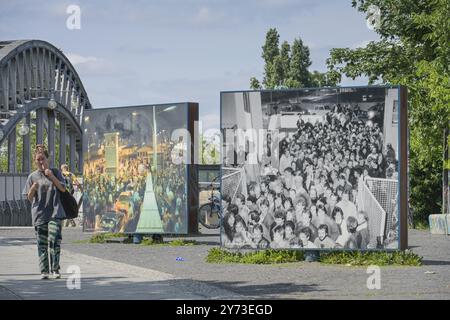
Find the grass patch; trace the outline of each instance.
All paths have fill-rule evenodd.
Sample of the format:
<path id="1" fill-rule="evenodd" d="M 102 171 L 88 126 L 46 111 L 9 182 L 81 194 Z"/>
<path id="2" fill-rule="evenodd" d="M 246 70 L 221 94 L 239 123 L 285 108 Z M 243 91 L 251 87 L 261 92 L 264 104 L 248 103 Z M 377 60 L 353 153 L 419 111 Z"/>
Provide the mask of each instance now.
<path id="1" fill-rule="evenodd" d="M 223 249 L 217 248 L 210 249 L 206 258 L 206 262 L 211 263 L 232 263 L 255 264 L 272 264 L 289 263 L 296 262 L 304 260 L 304 254 L 302 251 L 294 250 L 271 250 L 271 249 L 259 251 L 255 251 L 246 253 L 236 252 L 231 252 Z"/>
<path id="2" fill-rule="evenodd" d="M 320 262 L 323 264 L 327 264 L 357 266 L 367 266 L 371 265 L 384 266 L 422 266 L 422 257 L 408 250 L 405 251 L 398 251 L 390 252 L 382 251 L 362 252 L 358 251 L 350 252 L 332 252 L 322 253 L 320 256 Z"/>
<path id="3" fill-rule="evenodd" d="M 169 242 L 168 243 L 169 246 L 191 246 L 196 245 L 199 243 L 195 240 L 189 240 L 181 239 L 177 239 Z"/>
<path id="4" fill-rule="evenodd" d="M 107 240 L 118 238 L 124 238 L 122 243 L 129 244 L 133 243 L 133 239 L 126 234 L 122 233 L 112 233 L 106 232 L 108 233 L 97 233 L 91 236 L 91 238 L 87 240 L 77 240 L 72 243 L 79 244 L 98 244 L 107 243 Z M 166 242 L 163 241 L 156 238 L 156 240 L 151 237 L 147 238 L 147 237 L 142 239 L 140 245 L 147 246 L 156 245 L 179 246 L 189 246 L 196 245 L 199 243 L 194 240 L 178 239 Z"/>
<path id="5" fill-rule="evenodd" d="M 126 238 L 127 241 L 128 237 L 126 234 L 122 233 L 112 233 L 108 232 L 106 233 L 97 233 L 92 236 L 88 241 L 87 243 L 106 243 L 108 239 L 121 238 Z"/>
<path id="6" fill-rule="evenodd" d="M 363 266 L 375 265 L 380 266 L 386 266 L 390 265 L 399 266 L 422 266 L 422 257 L 408 250 L 404 251 L 387 252 L 383 251 L 361 252 L 357 251 L 351 252 L 325 252 L 321 253 L 319 262 L 323 264 L 334 265 Z M 303 251 L 295 250 L 273 250 L 271 249 L 259 251 L 253 251 L 245 253 L 239 252 L 233 252 L 219 248 L 210 249 L 206 258 L 206 262 L 211 263 L 232 263 L 255 264 L 273 264 L 290 263 L 304 261 L 305 255 Z"/>

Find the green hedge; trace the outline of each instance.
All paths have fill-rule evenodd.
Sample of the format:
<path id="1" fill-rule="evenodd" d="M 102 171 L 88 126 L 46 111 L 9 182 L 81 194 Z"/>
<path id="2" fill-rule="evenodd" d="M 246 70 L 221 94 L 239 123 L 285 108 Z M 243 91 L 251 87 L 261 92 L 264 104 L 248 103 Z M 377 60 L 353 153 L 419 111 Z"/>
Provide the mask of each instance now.
<path id="1" fill-rule="evenodd" d="M 354 266 L 367 266 L 371 265 L 384 266 L 390 265 L 403 266 L 418 266 L 422 265 L 422 257 L 408 250 L 406 251 L 396 251 L 392 252 L 380 251 L 363 252 L 357 251 L 321 252 L 319 262 L 323 264 L 330 264 Z M 219 248 L 210 249 L 206 258 L 206 262 L 211 263 L 232 263 L 255 264 L 270 264 L 289 263 L 303 261 L 305 256 L 304 251 L 294 250 L 273 250 L 271 249 L 259 251 L 253 251 L 245 253 L 239 252 L 233 252 Z"/>

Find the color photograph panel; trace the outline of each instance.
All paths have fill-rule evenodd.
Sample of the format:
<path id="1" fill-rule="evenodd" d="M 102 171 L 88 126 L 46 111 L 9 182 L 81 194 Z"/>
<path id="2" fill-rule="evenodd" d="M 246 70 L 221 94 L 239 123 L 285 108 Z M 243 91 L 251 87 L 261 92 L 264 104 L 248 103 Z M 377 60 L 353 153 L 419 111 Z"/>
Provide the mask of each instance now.
<path id="1" fill-rule="evenodd" d="M 173 130 L 187 128 L 187 104 L 182 104 L 146 106 L 87 110 L 84 115 L 84 183 L 85 193 L 83 205 L 84 209 L 83 230 L 88 231 L 101 231 L 152 234 L 187 234 L 187 172 L 185 164 L 175 161 L 174 157 L 183 157 L 182 141 L 170 141 Z"/>

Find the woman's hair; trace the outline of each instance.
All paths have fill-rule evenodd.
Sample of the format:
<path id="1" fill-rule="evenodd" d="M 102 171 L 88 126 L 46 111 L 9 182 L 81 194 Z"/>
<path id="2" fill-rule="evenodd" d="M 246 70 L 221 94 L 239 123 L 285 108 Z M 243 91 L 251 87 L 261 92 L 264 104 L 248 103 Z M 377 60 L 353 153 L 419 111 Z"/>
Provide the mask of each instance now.
<path id="1" fill-rule="evenodd" d="M 271 239 L 272 241 L 274 241 L 274 237 L 275 233 L 284 233 L 285 229 L 283 225 L 279 225 L 273 228 L 275 229 L 272 230 Z M 284 239 L 284 234 L 283 237 Z"/>
<path id="2" fill-rule="evenodd" d="M 245 221 L 240 215 L 236 215 L 235 218 L 233 229 L 233 232 L 236 232 L 236 227 L 238 223 L 241 223 L 244 229 L 247 231 L 247 227 Z"/>
<path id="3" fill-rule="evenodd" d="M 228 210 L 231 214 L 236 215 L 239 213 L 239 209 L 237 205 L 233 204 L 230 204 L 228 208 Z"/>
<path id="4" fill-rule="evenodd" d="M 256 211 L 251 211 L 250 214 L 251 220 L 255 222 L 255 223 L 259 223 L 260 221 L 260 213 Z"/>
<path id="5" fill-rule="evenodd" d="M 263 228 L 261 224 L 257 224 L 254 226 L 254 230 L 260 230 L 261 233 L 263 233 Z"/>
<path id="6" fill-rule="evenodd" d="M 300 231 L 299 233 L 302 233 L 306 235 L 307 239 L 310 239 L 312 234 L 311 233 L 311 229 L 308 227 L 303 227 Z"/>
<path id="7" fill-rule="evenodd" d="M 291 221 L 287 221 L 285 224 L 285 228 L 288 227 L 290 227 L 293 233 L 295 232 L 295 224 Z"/>
<path id="8" fill-rule="evenodd" d="M 274 218 L 276 219 L 278 218 L 285 219 L 285 212 L 282 210 L 276 210 L 274 214 Z"/>
<path id="9" fill-rule="evenodd" d="M 37 144 L 35 148 L 34 155 L 34 157 L 35 159 L 38 154 L 42 154 L 47 158 L 49 158 L 49 154 L 47 148 L 42 144 Z"/>
<path id="10" fill-rule="evenodd" d="M 326 215 L 327 211 L 325 207 L 322 203 L 320 203 L 316 206 L 317 210 L 317 213 L 319 210 L 323 211 Z"/>
<path id="11" fill-rule="evenodd" d="M 358 225 L 358 223 L 356 219 L 352 216 L 349 216 L 347 219 L 346 224 L 347 222 L 347 229 L 349 233 L 355 233 L 357 229 Z"/>
<path id="12" fill-rule="evenodd" d="M 332 217 L 334 221 L 336 216 L 338 212 L 339 213 L 340 213 L 342 217 L 343 218 L 344 218 L 344 214 L 341 208 L 337 206 L 335 206 L 332 212 Z"/>

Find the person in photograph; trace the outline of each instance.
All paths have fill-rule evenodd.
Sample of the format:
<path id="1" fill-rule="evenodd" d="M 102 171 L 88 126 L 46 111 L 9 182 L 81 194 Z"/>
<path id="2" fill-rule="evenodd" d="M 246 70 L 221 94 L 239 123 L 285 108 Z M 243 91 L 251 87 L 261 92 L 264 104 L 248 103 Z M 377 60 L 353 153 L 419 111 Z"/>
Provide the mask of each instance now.
<path id="1" fill-rule="evenodd" d="M 286 149 L 280 159 L 279 171 L 284 173 L 285 169 L 290 168 L 290 166 L 293 160 L 293 158 L 290 154 L 289 150 L 287 149 Z"/>
<path id="2" fill-rule="evenodd" d="M 222 241 L 225 245 L 229 245 L 234 242 L 233 241 L 234 234 L 233 231 L 234 225 L 236 218 L 235 218 L 238 214 L 238 208 L 235 204 L 231 204 L 228 208 L 227 212 L 225 214 L 223 219 L 224 223 L 223 224 L 223 228 L 224 232 L 223 233 Z"/>
<path id="3" fill-rule="evenodd" d="M 231 244 L 232 246 L 241 247 L 239 246 L 250 245 L 252 244 L 251 236 L 248 231 L 247 228 L 245 221 L 238 214 L 235 218 L 233 229 L 233 240 Z"/>
<path id="4" fill-rule="evenodd" d="M 350 216 L 346 219 L 347 229 L 349 236 L 344 246 L 345 249 L 358 249 L 359 247 L 358 243 L 362 242 L 358 240 L 358 236 L 357 231 L 358 223 L 356 218 L 352 216 Z"/>
<path id="5" fill-rule="evenodd" d="M 336 246 L 340 247 L 344 247 L 349 237 L 349 234 L 347 228 L 346 222 L 344 218 L 344 215 L 341 208 L 336 206 L 332 213 L 332 217 L 335 222 L 337 226 L 339 231 L 339 235 L 335 242 L 336 242 Z"/>
<path id="6" fill-rule="evenodd" d="M 273 224 L 275 221 L 271 210 L 270 209 L 269 200 L 265 199 L 261 201 L 260 206 L 260 213 L 261 211 L 260 218 L 260 224 L 262 225 L 263 229 L 264 236 L 266 239 L 270 239 L 270 229 Z"/>
<path id="7" fill-rule="evenodd" d="M 303 213 L 307 210 L 307 202 L 306 198 L 302 195 L 298 195 L 296 199 L 295 211 L 296 221 L 301 221 Z"/>
<path id="8" fill-rule="evenodd" d="M 239 166 L 243 166 L 245 163 L 247 154 L 244 149 L 244 146 L 241 144 L 239 144 L 238 149 L 235 156 L 236 157 L 236 161 L 235 163 Z"/>
<path id="9" fill-rule="evenodd" d="M 289 221 L 293 222 L 295 226 L 297 222 L 296 220 L 295 213 L 295 212 L 293 208 L 292 208 L 286 211 L 286 222 Z"/>
<path id="10" fill-rule="evenodd" d="M 300 219 L 299 219 L 297 223 L 296 230 L 300 230 L 306 227 L 310 229 L 310 235 L 309 240 L 314 241 L 318 235 L 318 230 L 316 226 L 312 223 L 312 216 L 311 211 L 307 210 L 302 213 L 302 214 Z"/>
<path id="11" fill-rule="evenodd" d="M 302 173 L 298 172 L 294 177 L 294 184 L 291 189 L 294 189 L 298 195 L 303 194 L 307 194 L 307 192 L 304 186 Z"/>
<path id="12" fill-rule="evenodd" d="M 363 249 L 367 249 L 367 245 L 368 246 L 370 241 L 370 237 L 368 225 L 368 218 L 367 213 L 363 211 L 359 211 L 357 215 L 357 220 L 358 224 L 357 231 L 357 239 L 361 239 L 360 240 L 359 248 Z"/>
<path id="13" fill-rule="evenodd" d="M 272 231 L 272 236 L 270 246 L 270 248 L 275 249 L 280 249 L 289 248 L 289 242 L 286 241 L 284 237 L 285 235 L 285 229 L 284 225 L 277 225 Z"/>
<path id="14" fill-rule="evenodd" d="M 275 197 L 276 195 L 274 191 L 269 189 L 269 191 L 267 195 L 267 200 L 269 205 L 268 210 L 269 208 L 269 212 L 273 214 L 273 213 L 275 210 Z"/>
<path id="15" fill-rule="evenodd" d="M 284 194 L 280 193 L 281 194 L 276 195 L 274 203 L 275 212 L 277 210 L 284 210 L 284 208 L 283 206 L 286 198 L 285 198 Z"/>
<path id="16" fill-rule="evenodd" d="M 311 229 L 308 227 L 303 227 L 305 228 L 301 228 L 299 232 L 299 244 L 300 244 L 302 248 L 309 249 L 314 249 L 318 247 L 311 241 Z"/>
<path id="17" fill-rule="evenodd" d="M 338 203 L 338 198 L 336 194 L 332 193 L 326 198 L 326 204 L 327 214 L 330 215 L 331 215 L 335 208 L 337 203 Z M 330 191 L 331 193 L 331 188 Z"/>
<path id="18" fill-rule="evenodd" d="M 329 232 L 330 236 L 333 240 L 334 242 L 339 236 L 339 231 L 338 227 L 333 219 L 329 217 L 326 213 L 326 210 L 324 205 L 320 203 L 320 204 L 317 205 L 317 217 L 312 220 L 312 224 L 318 229 L 321 225 L 327 225 L 328 227 L 327 231 Z"/>
<path id="19" fill-rule="evenodd" d="M 289 190 L 294 186 L 294 182 L 293 169 L 290 167 L 288 167 L 284 169 L 284 187 Z"/>
<path id="20" fill-rule="evenodd" d="M 387 143 L 386 145 L 385 154 L 385 158 L 388 163 L 394 163 L 396 159 L 396 154 L 394 148 L 393 148 L 391 143 Z"/>
<path id="21" fill-rule="evenodd" d="M 299 238 L 295 235 L 295 223 L 292 221 L 287 220 L 284 225 L 285 229 L 285 240 L 289 243 L 289 247 L 292 248 L 296 248 L 300 247 L 300 242 Z"/>
<path id="22" fill-rule="evenodd" d="M 254 211 L 250 211 L 249 215 L 248 230 L 250 234 L 252 234 L 255 226 L 259 224 L 260 224 L 260 217 L 261 213 L 256 210 L 252 210 Z"/>
<path id="23" fill-rule="evenodd" d="M 263 199 L 263 198 L 267 197 L 267 194 L 269 190 L 268 188 L 268 184 L 266 180 L 265 179 L 261 179 L 263 180 L 260 183 L 260 194 L 259 199 Z"/>
<path id="24" fill-rule="evenodd" d="M 274 216 L 274 221 L 271 226 L 270 229 L 271 233 L 271 237 L 272 239 L 273 230 L 278 226 L 284 226 L 285 221 L 286 217 L 284 210 L 280 209 L 279 209 L 275 211 Z"/>
<path id="25" fill-rule="evenodd" d="M 318 237 L 314 240 L 314 245 L 319 248 L 334 248 L 335 246 L 335 241 L 330 238 L 328 234 L 328 225 L 324 224 L 323 224 L 319 226 L 318 231 Z"/>
<path id="26" fill-rule="evenodd" d="M 239 212 L 239 216 L 243 218 L 245 223 L 246 223 L 247 225 L 248 221 L 249 210 L 246 204 L 245 197 L 243 194 L 239 194 L 236 196 L 235 203 L 237 205 Z"/>
<path id="27" fill-rule="evenodd" d="M 351 216 L 352 217 L 356 218 L 357 214 L 357 210 L 355 205 L 354 203 L 350 201 L 351 190 L 344 190 L 342 194 L 342 200 L 336 204 L 336 206 L 341 208 L 344 214 L 344 219 L 346 219 Z"/>
<path id="28" fill-rule="evenodd" d="M 224 195 L 221 197 L 222 211 L 223 212 L 227 212 L 228 210 L 228 208 L 232 201 L 230 196 L 228 195 Z"/>
<path id="29" fill-rule="evenodd" d="M 312 205 L 316 205 L 316 203 L 318 199 L 318 192 L 315 186 L 311 186 L 309 194 L 310 195 L 311 203 Z"/>
<path id="30" fill-rule="evenodd" d="M 293 211 L 293 203 L 290 197 L 285 197 L 283 203 L 282 207 L 285 212 L 287 212 L 292 209 Z"/>
<path id="31" fill-rule="evenodd" d="M 256 249 L 266 249 L 270 247 L 270 243 L 264 236 L 263 226 L 260 224 L 256 224 L 253 229 L 252 244 L 251 246 Z"/>

